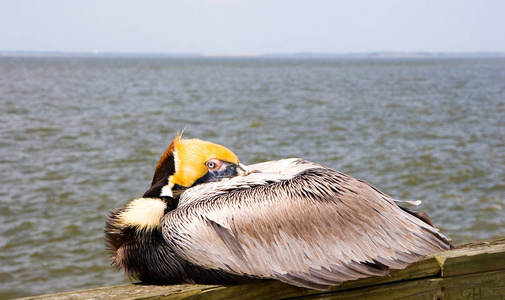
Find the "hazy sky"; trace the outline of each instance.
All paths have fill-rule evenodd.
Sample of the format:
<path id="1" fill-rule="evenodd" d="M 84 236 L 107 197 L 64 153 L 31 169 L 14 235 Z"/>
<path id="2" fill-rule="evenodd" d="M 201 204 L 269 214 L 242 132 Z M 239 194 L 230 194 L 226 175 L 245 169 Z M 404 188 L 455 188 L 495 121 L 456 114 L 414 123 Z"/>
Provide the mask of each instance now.
<path id="1" fill-rule="evenodd" d="M 0 0 L 0 51 L 28 51 L 113 52 L 182 53 L 283 53 L 306 52 L 353 53 L 385 51 L 428 52 L 505 52 L 505 0 L 471 0 L 467 1 L 445 0 L 335 0 L 331 1 L 311 0 L 142 0 L 131 1 L 127 0 Z"/>

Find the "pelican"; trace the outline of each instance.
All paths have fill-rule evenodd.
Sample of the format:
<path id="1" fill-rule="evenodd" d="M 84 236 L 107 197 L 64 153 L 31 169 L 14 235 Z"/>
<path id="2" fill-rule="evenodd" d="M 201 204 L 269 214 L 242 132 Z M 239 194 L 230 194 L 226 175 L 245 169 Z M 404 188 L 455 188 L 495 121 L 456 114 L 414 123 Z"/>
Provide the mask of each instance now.
<path id="1" fill-rule="evenodd" d="M 347 281 L 373 276 L 382 276 L 394 269 L 401 269 L 429 254 L 452 248 L 452 241 L 437 230 L 427 215 L 398 206 L 402 201 L 394 199 L 367 183 L 327 167 L 306 160 L 295 158 L 267 162 L 246 166 L 241 164 L 237 156 L 224 146 L 197 139 L 184 139 L 178 134 L 162 155 L 156 167 L 150 188 L 143 195 L 120 208 L 111 211 L 105 227 L 106 242 L 112 264 L 122 269 L 131 277 L 143 282 L 155 284 L 187 283 L 229 284 L 261 279 L 274 279 L 296 286 L 321 290 L 326 290 Z"/>

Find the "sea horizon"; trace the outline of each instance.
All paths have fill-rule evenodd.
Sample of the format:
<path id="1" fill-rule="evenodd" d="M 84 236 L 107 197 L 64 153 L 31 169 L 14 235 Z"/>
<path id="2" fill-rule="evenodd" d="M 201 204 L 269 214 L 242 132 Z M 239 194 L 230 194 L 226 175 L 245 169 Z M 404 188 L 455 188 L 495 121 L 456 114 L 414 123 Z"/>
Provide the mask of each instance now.
<path id="1" fill-rule="evenodd" d="M 338 53 L 339 52 L 303 52 L 279 53 L 231 52 L 192 52 L 182 53 L 160 52 L 121 52 L 92 50 L 90 51 L 48 51 L 0 50 L 0 57 L 138 57 L 181 58 L 211 58 L 215 57 L 220 58 L 487 58 L 498 58 L 505 57 L 505 52 L 495 51 L 459 52 L 417 51 L 382 51 Z"/>

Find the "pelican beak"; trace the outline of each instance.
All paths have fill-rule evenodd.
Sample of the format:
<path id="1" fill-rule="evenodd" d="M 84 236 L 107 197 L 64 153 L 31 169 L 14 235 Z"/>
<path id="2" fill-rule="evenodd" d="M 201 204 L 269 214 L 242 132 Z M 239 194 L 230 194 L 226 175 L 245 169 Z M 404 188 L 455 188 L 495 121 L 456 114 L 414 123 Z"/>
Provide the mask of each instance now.
<path id="1" fill-rule="evenodd" d="M 246 176 L 250 174 L 251 172 L 246 166 L 240 163 L 237 164 L 237 169 L 236 169 L 238 173 L 238 175 Z"/>

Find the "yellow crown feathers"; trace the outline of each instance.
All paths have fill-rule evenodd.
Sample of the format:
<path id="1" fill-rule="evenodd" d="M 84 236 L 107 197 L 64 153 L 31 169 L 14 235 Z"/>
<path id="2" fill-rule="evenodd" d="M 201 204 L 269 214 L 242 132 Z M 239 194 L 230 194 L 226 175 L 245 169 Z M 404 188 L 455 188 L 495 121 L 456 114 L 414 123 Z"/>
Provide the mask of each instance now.
<path id="1" fill-rule="evenodd" d="M 239 159 L 234 153 L 224 146 L 210 142 L 197 139 L 193 139 L 183 140 L 179 134 L 173 141 L 174 149 L 175 174 L 170 177 L 171 184 L 175 184 L 186 187 L 190 187 L 197 180 L 206 174 L 208 170 L 205 163 L 211 159 L 217 159 L 235 164 L 239 164 Z"/>

